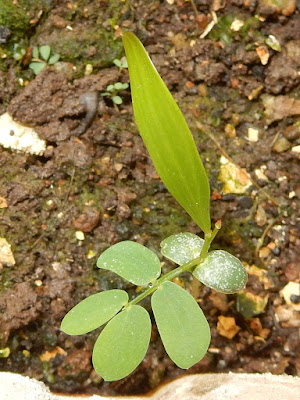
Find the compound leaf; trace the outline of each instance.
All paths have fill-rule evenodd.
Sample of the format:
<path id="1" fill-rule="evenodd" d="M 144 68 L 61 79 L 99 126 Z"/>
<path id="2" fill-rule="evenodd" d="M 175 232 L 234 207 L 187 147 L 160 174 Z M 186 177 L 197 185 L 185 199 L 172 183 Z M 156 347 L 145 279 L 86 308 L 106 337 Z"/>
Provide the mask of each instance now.
<path id="1" fill-rule="evenodd" d="M 193 271 L 193 275 L 201 282 L 207 286 L 219 292 L 226 293 L 234 293 L 240 291 L 245 287 L 247 280 L 247 273 L 245 268 L 239 260 L 239 259 L 227 252 L 222 250 L 217 250 L 209 253 L 203 262 Z"/>
<path id="2" fill-rule="evenodd" d="M 151 322 L 148 312 L 140 306 L 134 305 L 130 309 L 122 311 L 109 322 L 101 333 L 94 346 L 92 359 L 95 370 L 105 381 L 112 381 L 121 379 L 130 374 L 142 361 L 149 345 L 151 330 Z"/>
<path id="3" fill-rule="evenodd" d="M 152 282 L 154 282 L 161 272 L 161 268 L 159 259 L 155 253 L 138 243 L 130 241 L 123 241 L 112 246 L 102 253 L 97 262 L 97 267 L 112 271 L 128 281 L 138 285 L 144 286 Z"/>
<path id="4" fill-rule="evenodd" d="M 68 312 L 61 323 L 61 330 L 70 335 L 79 335 L 87 333 L 97 328 L 112 318 L 128 301 L 128 296 L 126 292 L 122 290 L 111 290 L 91 295 L 79 303 Z"/>
<path id="5" fill-rule="evenodd" d="M 210 232 L 211 225 L 209 208 L 210 198 L 209 182 L 191 133 L 185 120 L 177 104 L 156 70 L 142 44 L 134 34 L 127 32 L 122 35 L 129 68 L 133 106 L 135 117 L 140 133 L 149 152 L 156 169 L 167 188 L 174 197 L 205 233 Z"/>
<path id="6" fill-rule="evenodd" d="M 210 342 L 210 329 L 207 321 L 202 311 L 196 301 L 188 292 L 171 282 L 164 282 L 153 295 L 151 302 L 158 330 L 165 348 L 169 356 L 178 367 L 185 369 L 190 367 L 202 359 L 206 353 Z"/>
<path id="7" fill-rule="evenodd" d="M 182 265 L 200 256 L 201 251 L 204 243 L 204 240 L 200 238 L 197 235 L 187 232 L 181 233 L 172 235 L 161 242 L 161 252 L 164 256 L 178 264 Z"/>

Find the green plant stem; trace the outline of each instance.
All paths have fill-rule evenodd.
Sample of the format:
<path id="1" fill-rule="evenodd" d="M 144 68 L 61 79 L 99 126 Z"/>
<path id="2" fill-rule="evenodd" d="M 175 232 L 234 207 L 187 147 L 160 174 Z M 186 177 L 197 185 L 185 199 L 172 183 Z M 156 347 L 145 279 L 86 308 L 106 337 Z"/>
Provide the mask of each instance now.
<path id="1" fill-rule="evenodd" d="M 149 295 L 159 288 L 159 287 L 163 282 L 172 280 L 181 274 L 186 271 L 191 271 L 196 267 L 203 262 L 206 256 L 208 251 L 211 244 L 221 227 L 220 223 L 216 223 L 214 230 L 209 232 L 210 233 L 205 234 L 203 247 L 201 251 L 200 256 L 189 262 L 180 266 L 173 270 L 167 273 L 157 280 L 152 286 L 147 289 L 142 293 L 130 301 L 125 307 L 126 308 L 130 307 L 136 304 Z"/>

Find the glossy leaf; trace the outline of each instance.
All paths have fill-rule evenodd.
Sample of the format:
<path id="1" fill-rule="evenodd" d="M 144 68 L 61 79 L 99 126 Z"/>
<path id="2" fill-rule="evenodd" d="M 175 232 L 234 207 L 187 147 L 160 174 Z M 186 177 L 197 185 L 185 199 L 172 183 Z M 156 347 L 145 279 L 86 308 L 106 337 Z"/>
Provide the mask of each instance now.
<path id="1" fill-rule="evenodd" d="M 201 309 L 193 297 L 186 291 L 177 285 L 171 282 L 164 282 L 153 295 L 151 302 L 158 330 L 165 348 L 169 356 L 178 367 L 186 369 L 190 367 L 202 359 L 206 353 L 210 342 L 210 329 L 207 321 Z"/>
<path id="2" fill-rule="evenodd" d="M 193 271 L 193 275 L 201 282 L 207 286 L 210 287 L 219 292 L 226 293 L 234 293 L 240 291 L 245 287 L 247 280 L 247 273 L 245 268 L 239 260 L 228 252 L 220 250 L 210 252 L 202 263 Z"/>
<path id="3" fill-rule="evenodd" d="M 51 49 L 49 45 L 44 45 L 40 47 L 39 48 L 39 52 L 42 58 L 46 61 L 48 61 L 49 58 L 51 53 Z"/>
<path id="4" fill-rule="evenodd" d="M 189 128 L 177 104 L 156 70 L 141 43 L 134 34 L 128 32 L 123 34 L 123 40 L 129 68 L 133 106 L 135 117 L 140 133 L 149 152 L 156 169 L 167 188 L 181 206 L 185 209 L 204 232 L 208 233 L 211 227 L 209 210 L 210 192 L 207 176 Z"/>
<path id="5" fill-rule="evenodd" d="M 123 278 L 137 285 L 143 286 L 155 281 L 161 272 L 161 268 L 159 259 L 155 253 L 138 243 L 130 241 L 123 241 L 112 246 L 102 253 L 97 262 L 97 267 L 109 270 L 114 272 Z"/>
<path id="6" fill-rule="evenodd" d="M 164 256 L 178 264 L 182 265 L 200 256 L 201 251 L 204 243 L 204 240 L 200 238 L 196 235 L 188 232 L 183 233 L 175 234 L 165 239 L 161 243 L 161 252 Z"/>
<path id="7" fill-rule="evenodd" d="M 133 371 L 142 361 L 149 345 L 151 330 L 151 322 L 148 312 L 140 306 L 134 305 L 128 310 L 124 310 L 112 319 L 107 325 L 101 333 L 94 346 L 92 359 L 95 370 L 101 375 L 104 380 L 111 381 L 122 379 Z"/>
<path id="8" fill-rule="evenodd" d="M 128 296 L 126 292 L 122 290 L 111 290 L 91 295 L 79 303 L 68 312 L 61 323 L 61 330 L 70 335 L 80 335 L 92 331 L 108 321 L 128 302 Z"/>

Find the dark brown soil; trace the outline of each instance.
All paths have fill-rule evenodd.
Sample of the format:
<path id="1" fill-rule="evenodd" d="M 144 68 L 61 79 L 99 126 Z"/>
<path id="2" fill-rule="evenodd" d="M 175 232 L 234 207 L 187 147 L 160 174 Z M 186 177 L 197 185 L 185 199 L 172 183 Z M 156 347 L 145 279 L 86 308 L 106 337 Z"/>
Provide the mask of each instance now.
<path id="1" fill-rule="evenodd" d="M 28 47 L 50 43 L 54 49 L 72 31 L 73 44 L 80 41 L 81 50 L 73 56 L 64 46 L 60 48 L 61 60 L 72 64 L 48 67 L 34 78 L 26 63 L 19 65 L 11 57 L 0 65 L 0 114 L 8 111 L 16 120 L 33 127 L 48 144 L 44 156 L 35 156 L 0 148 L 0 196 L 6 200 L 8 206 L 0 209 L 0 235 L 11 244 L 16 263 L 12 266 L 0 265 L 0 348 L 10 348 L 10 357 L 0 359 L 0 370 L 17 372 L 43 380 L 55 392 L 97 393 L 104 395 L 145 393 L 165 381 L 186 373 L 217 372 L 268 372 L 300 376 L 299 341 L 300 318 L 297 294 L 291 299 L 295 302 L 287 305 L 280 292 L 290 281 L 299 283 L 300 236 L 299 219 L 300 198 L 299 153 L 294 150 L 300 143 L 299 112 L 300 92 L 300 13 L 292 1 L 287 9 L 275 9 L 271 0 L 249 1 L 236 0 L 220 1 L 197 0 L 116 2 L 82 0 L 77 3 L 66 1 L 53 2 L 51 8 L 30 31 Z M 133 121 L 129 90 L 122 92 L 123 104 L 117 108 L 109 99 L 100 96 L 98 110 L 91 124 L 82 135 L 76 136 L 83 125 L 90 106 L 79 100 L 91 92 L 104 92 L 107 85 L 116 81 L 129 82 L 127 70 L 118 71 L 111 59 L 123 56 L 118 43 L 120 28 L 132 31 L 142 40 L 159 71 L 187 118 L 210 178 L 212 193 L 212 220 L 222 219 L 223 227 L 213 247 L 226 249 L 248 265 L 249 277 L 246 292 L 267 300 L 266 306 L 258 315 L 247 318 L 236 309 L 236 296 L 219 294 L 202 286 L 197 298 L 211 326 L 212 338 L 210 350 L 203 360 L 186 372 L 176 367 L 167 357 L 154 324 L 149 350 L 142 364 L 128 377 L 119 382 L 105 383 L 91 368 L 91 351 L 99 331 L 79 337 L 69 337 L 60 331 L 60 322 L 67 311 L 82 299 L 95 292 L 115 288 L 125 289 L 134 297 L 137 288 L 108 272 L 100 272 L 95 266 L 97 258 L 107 247 L 121 240 L 135 240 L 159 254 L 160 241 L 175 232 L 190 231 L 201 235 L 200 231 L 169 194 L 157 175 Z M 223 193 L 222 184 L 218 179 L 221 155 L 225 155 L 251 175 L 252 184 L 243 194 Z M 107 60 L 101 59 L 96 44 L 81 42 L 80 33 L 94 28 L 97 21 L 99 30 L 115 38 L 106 45 Z M 235 335 L 230 339 L 230 327 L 221 333 L 219 316 L 233 317 L 237 326 Z M 200 36 L 212 18 L 212 11 L 216 12 L 218 23 L 202 40 Z M 273 34 L 281 46 L 281 53 L 267 46 L 264 39 Z M 269 61 L 262 65 L 257 47 L 267 48 Z M 82 77 L 88 58 L 94 66 L 93 75 Z M 239 32 L 229 28 L 235 18 L 245 22 Z M 248 141 L 249 127 L 258 130 L 258 141 Z M 185 281 L 177 281 L 188 289 L 196 291 L 187 275 Z M 85 240 L 77 240 L 75 231 L 84 231 Z M 164 259 L 164 272 L 174 267 Z M 31 82 L 20 88 L 20 77 Z M 150 311 L 149 299 L 142 304 Z"/>

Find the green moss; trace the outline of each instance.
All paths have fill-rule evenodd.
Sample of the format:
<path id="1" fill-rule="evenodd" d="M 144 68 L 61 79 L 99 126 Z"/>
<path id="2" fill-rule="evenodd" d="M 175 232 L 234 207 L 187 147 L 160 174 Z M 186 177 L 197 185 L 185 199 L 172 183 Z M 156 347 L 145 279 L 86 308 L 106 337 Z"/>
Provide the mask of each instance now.
<path id="1" fill-rule="evenodd" d="M 209 36 L 212 40 L 217 41 L 221 41 L 226 45 L 231 43 L 232 39 L 233 33 L 230 27 L 235 18 L 236 17 L 232 14 L 228 14 L 218 18 L 218 23 L 213 29 L 210 33 Z"/>
<path id="2" fill-rule="evenodd" d="M 37 16 L 40 11 L 49 11 L 51 2 L 47 0 L 19 0 L 16 5 L 12 0 L 0 0 L 0 24 L 8 28 L 12 31 L 13 36 L 21 37 L 29 31 L 32 26 L 30 21 Z"/>
<path id="3" fill-rule="evenodd" d="M 83 68 L 86 63 L 92 64 L 94 68 L 102 68 L 112 64 L 113 59 L 122 57 L 123 50 L 121 41 L 115 38 L 112 32 L 87 31 L 85 32 L 69 34 L 63 39 L 58 35 L 55 41 L 48 43 L 55 53 L 61 54 L 61 55 L 64 60 L 75 64 L 78 69 Z M 93 46 L 93 57 L 90 56 L 90 50 Z"/>
<path id="4" fill-rule="evenodd" d="M 30 27 L 30 17 L 22 7 L 13 4 L 13 0 L 0 0 L 0 24 L 8 28 L 15 34 L 21 34 L 25 31 L 26 32 Z"/>

